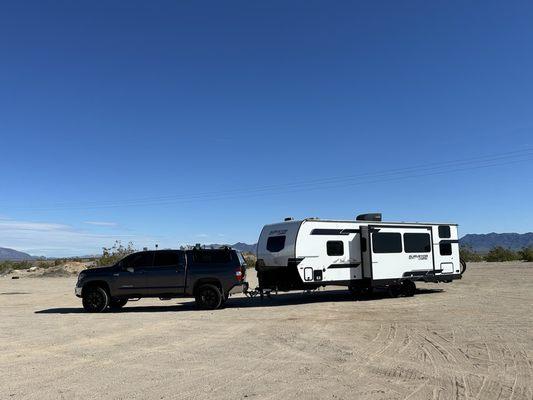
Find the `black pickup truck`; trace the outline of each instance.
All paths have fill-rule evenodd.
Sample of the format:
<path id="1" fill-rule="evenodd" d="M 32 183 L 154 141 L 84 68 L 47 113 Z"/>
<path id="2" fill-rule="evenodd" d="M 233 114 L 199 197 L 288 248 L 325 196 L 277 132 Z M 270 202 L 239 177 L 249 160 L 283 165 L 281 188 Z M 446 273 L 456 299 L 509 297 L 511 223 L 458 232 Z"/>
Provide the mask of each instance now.
<path id="1" fill-rule="evenodd" d="M 101 312 L 109 308 L 120 309 L 131 299 L 154 297 L 163 300 L 181 297 L 194 297 L 199 308 L 206 309 L 216 309 L 223 306 L 229 295 L 246 290 L 248 285 L 245 281 L 246 265 L 241 253 L 230 248 L 214 249 L 195 249 L 189 250 L 168 250 L 144 251 L 131 254 L 112 266 L 89 269 L 79 274 L 75 290 L 76 296 L 81 297 L 84 309 L 89 312 Z"/>

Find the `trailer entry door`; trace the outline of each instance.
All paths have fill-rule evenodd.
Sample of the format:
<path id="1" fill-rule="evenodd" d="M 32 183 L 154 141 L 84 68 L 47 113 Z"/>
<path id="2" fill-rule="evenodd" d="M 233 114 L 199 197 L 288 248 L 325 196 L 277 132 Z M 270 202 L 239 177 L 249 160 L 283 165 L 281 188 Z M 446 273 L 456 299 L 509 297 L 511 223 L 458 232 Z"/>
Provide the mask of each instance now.
<path id="1" fill-rule="evenodd" d="M 372 280 L 391 279 L 398 279 L 414 272 L 419 272 L 421 273 L 434 270 L 432 242 L 431 231 L 431 227 L 396 227 L 372 226 L 370 229 L 370 252 L 372 275 Z"/>
<path id="2" fill-rule="evenodd" d="M 361 242 L 360 246 L 361 250 L 362 270 L 362 277 L 366 279 L 372 279 L 372 263 L 371 254 L 370 235 L 370 231 L 368 226 L 360 226 L 361 238 Z"/>

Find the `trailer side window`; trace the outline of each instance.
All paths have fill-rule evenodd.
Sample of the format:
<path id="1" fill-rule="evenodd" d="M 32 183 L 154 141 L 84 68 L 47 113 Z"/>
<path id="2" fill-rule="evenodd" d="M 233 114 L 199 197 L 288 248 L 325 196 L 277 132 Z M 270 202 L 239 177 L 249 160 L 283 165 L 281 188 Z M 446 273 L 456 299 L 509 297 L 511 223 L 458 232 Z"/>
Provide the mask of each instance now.
<path id="1" fill-rule="evenodd" d="M 451 238 L 451 235 L 450 226 L 447 226 L 443 225 L 438 227 L 439 238 Z"/>
<path id="2" fill-rule="evenodd" d="M 431 251 L 430 235 L 425 233 L 404 233 L 404 247 L 406 253 L 426 253 Z"/>
<path id="3" fill-rule="evenodd" d="M 376 232 L 372 234 L 372 244 L 374 253 L 402 253 L 402 242 L 400 233 L 386 232 Z"/>
<path id="4" fill-rule="evenodd" d="M 268 238 L 267 243 L 267 250 L 271 252 L 277 252 L 282 251 L 285 246 L 285 244 L 286 236 L 273 236 Z"/>
<path id="5" fill-rule="evenodd" d="M 439 245 L 440 251 L 440 255 L 447 256 L 452 255 L 452 247 L 451 243 L 440 243 Z"/>
<path id="6" fill-rule="evenodd" d="M 327 255 L 330 256 L 340 256 L 344 255 L 344 246 L 342 241 L 329 241 L 326 243 L 327 251 Z"/>

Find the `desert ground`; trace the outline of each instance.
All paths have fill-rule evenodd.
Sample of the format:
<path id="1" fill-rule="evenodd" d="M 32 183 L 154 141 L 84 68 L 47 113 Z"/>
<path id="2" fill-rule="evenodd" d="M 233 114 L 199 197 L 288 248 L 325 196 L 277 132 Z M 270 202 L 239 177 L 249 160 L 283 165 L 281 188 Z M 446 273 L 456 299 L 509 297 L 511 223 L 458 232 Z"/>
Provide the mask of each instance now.
<path id="1" fill-rule="evenodd" d="M 12 279 L 8 276 L 0 278 L 0 399 L 7 399 L 242 399 L 533 399 L 533 263 L 478 263 L 470 264 L 463 280 L 447 284 L 420 284 L 416 297 L 392 299 L 380 294 L 356 301 L 344 290 L 281 294 L 265 300 L 232 297 L 224 310 L 198 312 L 190 299 L 165 301 L 145 300 L 128 304 L 122 311 L 93 314 L 82 313 L 80 300 L 73 295 L 75 278 L 56 277 Z"/>

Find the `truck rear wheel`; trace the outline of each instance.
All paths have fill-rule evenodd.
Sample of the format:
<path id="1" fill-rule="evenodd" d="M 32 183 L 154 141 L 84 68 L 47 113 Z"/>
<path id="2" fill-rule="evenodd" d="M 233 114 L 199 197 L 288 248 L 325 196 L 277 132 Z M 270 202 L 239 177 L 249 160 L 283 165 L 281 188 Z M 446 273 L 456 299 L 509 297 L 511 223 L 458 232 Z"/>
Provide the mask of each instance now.
<path id="1" fill-rule="evenodd" d="M 198 289 L 195 298 L 196 303 L 199 308 L 204 309 L 208 309 L 213 310 L 219 308 L 222 304 L 222 299 L 223 297 L 221 292 L 217 286 L 210 284 L 202 284 Z"/>
<path id="2" fill-rule="evenodd" d="M 85 289 L 83 295 L 82 302 L 84 309 L 88 312 L 94 313 L 101 312 L 105 310 L 109 304 L 110 299 L 108 294 L 104 288 L 98 286 L 94 286 Z"/>

